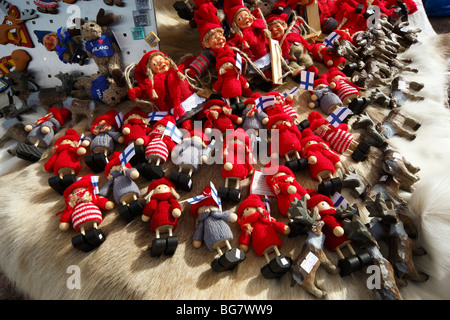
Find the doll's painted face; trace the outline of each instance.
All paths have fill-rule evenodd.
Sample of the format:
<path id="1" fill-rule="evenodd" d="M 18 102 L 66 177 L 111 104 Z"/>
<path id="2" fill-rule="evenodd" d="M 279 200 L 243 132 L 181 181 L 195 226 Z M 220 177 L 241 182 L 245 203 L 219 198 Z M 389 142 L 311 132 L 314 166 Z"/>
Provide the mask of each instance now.
<path id="1" fill-rule="evenodd" d="M 230 62 L 226 62 L 223 64 L 222 65 L 219 70 L 219 74 L 223 74 L 227 72 L 227 70 L 233 70 L 234 68 L 234 64 Z"/>
<path id="2" fill-rule="evenodd" d="M 272 129 L 276 129 L 278 126 L 282 125 L 291 126 L 291 123 L 289 121 L 283 120 L 279 120 L 277 121 L 272 125 Z"/>
<path id="3" fill-rule="evenodd" d="M 163 133 L 166 127 L 164 125 L 160 124 L 156 126 L 155 129 L 156 130 L 157 130 L 162 133 L 162 131 Z"/>
<path id="4" fill-rule="evenodd" d="M 218 31 L 214 33 L 206 40 L 205 47 L 210 49 L 217 50 L 224 47 L 226 43 L 226 39 L 223 35 L 223 31 Z"/>
<path id="5" fill-rule="evenodd" d="M 150 61 L 150 67 L 153 73 L 155 74 L 164 73 L 168 71 L 169 71 L 170 65 L 170 61 L 166 58 L 161 55 L 155 55 Z"/>
<path id="6" fill-rule="evenodd" d="M 332 208 L 329 204 L 329 203 L 325 201 L 322 201 L 320 202 L 315 206 L 319 211 L 331 209 Z"/>
<path id="7" fill-rule="evenodd" d="M 306 148 L 310 146 L 319 143 L 316 141 L 310 140 L 312 141 L 309 141 L 304 144 L 304 148 Z"/>
<path id="8" fill-rule="evenodd" d="M 274 39 L 277 39 L 283 36 L 285 32 L 287 26 L 277 22 L 275 22 L 271 24 L 270 25 L 268 28 L 271 33 L 271 37 Z"/>
<path id="9" fill-rule="evenodd" d="M 235 19 L 237 26 L 241 29 L 245 29 L 249 27 L 253 24 L 254 20 L 254 17 L 246 10 L 242 10 L 236 15 Z"/>
<path id="10" fill-rule="evenodd" d="M 102 132 L 106 132 L 110 130 L 111 130 L 111 124 L 109 123 L 105 120 L 100 120 L 94 130 L 94 134 L 96 131 L 97 133 Z"/>
<path id="11" fill-rule="evenodd" d="M 53 51 L 55 50 L 58 43 L 59 42 L 56 34 L 54 33 L 49 33 L 44 36 L 42 40 L 43 44 L 48 51 Z"/>
<path id="12" fill-rule="evenodd" d="M 245 217 L 249 216 L 256 212 L 257 212 L 257 208 L 253 207 L 249 207 L 245 209 L 244 208 L 242 215 Z"/>
<path id="13" fill-rule="evenodd" d="M 154 190 L 154 194 L 164 193 L 168 193 L 171 192 L 170 187 L 164 184 L 161 184 L 157 186 Z"/>
<path id="14" fill-rule="evenodd" d="M 124 122 L 125 124 L 128 123 L 129 120 L 136 119 L 143 119 L 141 115 L 134 113 L 130 115 L 129 115 L 125 121 Z"/>
<path id="15" fill-rule="evenodd" d="M 68 139 L 63 139 L 60 143 L 60 145 L 64 145 L 69 144 L 73 146 L 75 146 L 79 143 L 76 141 L 75 141 Z"/>

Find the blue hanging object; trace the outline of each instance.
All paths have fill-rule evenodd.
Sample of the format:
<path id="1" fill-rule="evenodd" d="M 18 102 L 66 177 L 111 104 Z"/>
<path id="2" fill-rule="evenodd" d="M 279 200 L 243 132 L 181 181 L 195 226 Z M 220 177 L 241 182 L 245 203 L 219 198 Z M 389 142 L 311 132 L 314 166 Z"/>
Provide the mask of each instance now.
<path id="1" fill-rule="evenodd" d="M 423 0 L 423 4 L 426 12 L 429 17 L 440 17 L 449 16 L 450 14 L 450 0 Z"/>

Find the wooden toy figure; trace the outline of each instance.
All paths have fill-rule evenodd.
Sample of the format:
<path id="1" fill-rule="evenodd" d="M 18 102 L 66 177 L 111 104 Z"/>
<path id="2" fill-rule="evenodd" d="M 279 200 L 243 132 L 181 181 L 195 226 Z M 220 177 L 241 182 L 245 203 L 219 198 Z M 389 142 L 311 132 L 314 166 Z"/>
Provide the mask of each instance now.
<path id="1" fill-rule="evenodd" d="M 83 140 L 82 145 L 86 147 L 90 146 L 91 154 L 85 157 L 85 162 L 91 169 L 94 173 L 103 172 L 108 161 L 108 157 L 114 152 L 115 144 L 124 142 L 124 138 L 119 129 L 115 118 L 119 113 L 115 110 L 109 110 L 106 114 L 98 116 L 94 121 L 90 129 L 90 134 Z"/>
<path id="2" fill-rule="evenodd" d="M 19 144 L 16 153 L 17 157 L 33 162 L 40 160 L 44 149 L 48 148 L 52 142 L 55 134 L 59 131 L 64 124 L 71 116 L 71 112 L 65 108 L 58 109 L 57 107 L 50 107 L 47 114 L 43 117 L 36 120 L 34 124 L 25 125 L 24 129 L 28 133 L 25 143 Z"/>
<path id="3" fill-rule="evenodd" d="M 331 68 L 327 73 L 327 80 L 330 86 L 333 90 L 340 98 L 344 105 L 349 105 L 353 99 L 360 97 L 359 88 L 354 83 L 347 79 L 346 75 L 343 72 L 336 68 Z"/>
<path id="4" fill-rule="evenodd" d="M 293 95 L 289 93 L 285 95 L 280 93 L 276 91 L 270 91 L 263 96 L 266 97 L 273 97 L 273 101 L 270 103 L 264 105 L 263 111 L 269 116 L 273 114 L 274 115 L 280 112 L 280 108 L 285 113 L 292 119 L 293 123 L 297 124 L 300 123 L 300 117 L 298 113 L 293 109 L 293 99 L 294 99 Z"/>
<path id="5" fill-rule="evenodd" d="M 98 195 L 94 192 L 94 188 L 91 178 L 94 176 L 90 174 L 84 176 L 72 184 L 65 190 L 63 195 L 65 200 L 66 206 L 64 210 L 57 214 L 61 214 L 59 228 L 62 232 L 68 230 L 70 223 L 75 230 L 81 234 L 72 238 L 72 245 L 76 248 L 85 252 L 89 252 L 99 246 L 105 241 L 105 237 L 102 231 L 98 228 L 103 218 L 101 210 L 110 210 L 114 208 L 114 203 L 106 198 Z"/>
<path id="6" fill-rule="evenodd" d="M 138 107 L 134 107 L 124 115 L 122 128 L 121 129 L 124 136 L 124 143 L 127 147 L 130 143 L 134 143 L 136 153 L 132 160 L 133 160 L 133 164 L 145 161 L 145 146 L 149 143 L 150 139 L 149 134 L 152 129 L 148 124 L 148 114 Z"/>
<path id="7" fill-rule="evenodd" d="M 175 125 L 175 117 L 168 115 L 154 124 L 152 131 L 149 134 L 149 141 L 145 148 L 145 156 L 146 162 L 139 164 L 136 166 L 142 175 L 149 180 L 161 178 L 164 176 L 164 172 L 160 166 L 165 163 L 172 150 L 176 145 L 172 138 L 164 134 L 164 131 L 169 121 Z"/>
<path id="8" fill-rule="evenodd" d="M 364 142 L 359 144 L 355 139 L 353 135 L 349 132 L 349 126 L 345 123 L 341 123 L 336 127 L 330 124 L 327 119 L 323 118 L 321 114 L 316 111 L 309 112 L 308 119 L 311 130 L 329 144 L 330 147 L 339 154 L 343 154 L 347 151 L 349 152 L 354 160 L 358 162 L 364 160 L 371 146 Z"/>
<path id="9" fill-rule="evenodd" d="M 144 206 L 139 199 L 140 197 L 140 189 L 134 181 L 139 177 L 139 172 L 128 163 L 123 168 L 119 157 L 121 153 L 119 152 L 114 152 L 111 156 L 109 161 L 105 167 L 104 173 L 107 178 L 107 181 L 99 191 L 99 195 L 106 197 L 108 197 L 112 191 L 114 202 L 120 206 L 118 210 L 120 216 L 127 221 L 133 220 L 136 216 L 141 215 Z"/>
<path id="10" fill-rule="evenodd" d="M 271 139 L 278 139 L 275 143 L 271 142 L 271 149 L 273 145 L 278 146 L 278 150 L 270 150 L 271 157 L 285 157 L 285 165 L 293 171 L 302 170 L 307 166 L 307 162 L 301 158 L 300 153 L 302 146 L 301 140 L 302 135 L 298 128 L 294 125 L 291 117 L 278 107 L 278 112 L 273 111 L 269 117 L 267 128 L 271 130 L 277 130 L 274 135 L 273 131 L 272 134 Z"/>
<path id="11" fill-rule="evenodd" d="M 37 10 L 42 13 L 55 14 L 59 13 L 58 12 L 58 5 L 57 1 L 60 1 L 58 0 L 34 0 L 34 4 L 37 6 Z M 74 4 L 77 0 L 63 0 L 63 2 L 70 4 Z"/>
<path id="12" fill-rule="evenodd" d="M 61 27 L 55 32 L 43 30 L 35 30 L 34 32 L 38 39 L 39 43 L 43 44 L 47 51 L 54 52 L 58 55 L 58 57 L 62 62 L 71 64 L 76 63 L 83 67 L 88 57 L 87 53 L 84 50 L 81 40 L 77 37 L 70 34 L 69 30 L 63 32 Z"/>
<path id="13" fill-rule="evenodd" d="M 238 125 L 242 123 L 242 119 L 236 115 L 232 114 L 232 110 L 230 106 L 224 101 L 220 99 L 209 99 L 203 106 L 202 111 L 207 120 L 205 122 L 203 127 L 206 134 L 210 134 L 213 128 L 219 130 L 223 134 L 225 134 L 226 130 L 234 130 L 236 124 Z"/>
<path id="14" fill-rule="evenodd" d="M 171 158 L 173 163 L 178 166 L 178 171 L 172 171 L 170 174 L 170 180 L 178 187 L 186 191 L 191 191 L 193 186 L 192 177 L 193 174 L 197 173 L 202 163 L 206 162 L 209 156 L 207 149 L 208 140 L 205 134 L 199 129 L 195 129 L 185 135 L 182 142 L 177 145 L 172 149 Z"/>
<path id="15" fill-rule="evenodd" d="M 255 163 L 250 143 L 250 139 L 246 132 L 241 128 L 239 128 L 234 131 L 226 135 L 222 150 L 222 157 L 223 161 L 222 176 L 225 180 L 225 186 L 218 189 L 219 198 L 228 199 L 235 201 L 240 201 L 241 196 L 240 185 L 240 181 L 246 178 L 247 176 L 252 174 Z M 235 188 L 229 188 L 229 179 L 235 180 Z"/>
<path id="16" fill-rule="evenodd" d="M 334 174 L 337 168 L 341 168 L 342 166 L 339 155 L 335 151 L 331 150 L 328 144 L 321 138 L 318 135 L 314 134 L 310 128 L 307 128 L 302 131 L 302 139 L 301 141 L 302 145 L 301 154 L 303 158 L 307 159 L 309 166 L 309 171 L 312 179 L 319 182 L 319 192 L 328 195 L 341 190 L 342 182 L 339 177 L 334 178 Z"/>
<path id="17" fill-rule="evenodd" d="M 351 244 L 351 240 L 347 236 L 340 220 L 335 214 L 337 211 L 331 199 L 325 195 L 318 193 L 311 189 L 306 189 L 311 198 L 307 200 L 307 209 L 311 211 L 317 209 L 322 221 L 325 223 L 322 230 L 325 236 L 324 246 L 331 251 L 336 251 L 340 259 L 338 262 L 341 276 L 349 274 L 367 265 L 373 261 L 369 254 L 365 252 L 357 255 Z M 351 254 L 351 256 L 345 257 L 341 250 L 343 247 L 347 247 Z"/>
<path id="18" fill-rule="evenodd" d="M 217 251 L 219 257 L 215 258 L 211 263 L 211 267 L 214 271 L 219 272 L 233 269 L 246 258 L 245 253 L 241 250 L 232 247 L 230 243 L 233 239 L 233 234 L 227 222 L 237 222 L 237 215 L 230 211 L 222 211 L 211 193 L 211 187 L 207 185 L 200 196 L 203 199 L 191 205 L 190 212 L 197 220 L 195 232 L 193 236 L 193 243 L 194 248 L 200 248 L 203 242 L 210 251 Z M 224 246 L 227 249 L 225 253 L 221 250 Z"/>
<path id="19" fill-rule="evenodd" d="M 343 106 L 342 102 L 338 95 L 334 93 L 327 80 L 325 75 L 321 75 L 314 81 L 313 86 L 313 91 L 311 95 L 311 102 L 308 103 L 308 107 L 312 109 L 319 106 L 321 110 L 327 115 L 331 114 L 339 107 Z"/>
<path id="20" fill-rule="evenodd" d="M 176 228 L 178 219 L 181 215 L 181 207 L 177 200 L 179 196 L 176 192 L 174 184 L 169 180 L 165 178 L 161 178 L 154 181 L 150 184 L 147 191 L 147 195 L 150 195 L 149 201 L 145 206 L 142 215 L 142 221 L 146 222 L 150 221 L 150 230 L 156 234 L 156 239 L 153 240 L 151 248 L 151 256 L 155 257 L 160 256 L 164 253 L 166 255 L 172 255 L 174 254 L 178 244 L 178 238 L 172 234 Z M 167 231 L 168 235 L 168 238 L 161 238 L 159 234 Z"/>
<path id="21" fill-rule="evenodd" d="M 282 244 L 279 235 L 288 235 L 290 230 L 287 225 L 272 218 L 258 195 L 252 194 L 241 203 L 238 209 L 238 222 L 242 231 L 239 238 L 239 247 L 242 251 L 247 252 L 251 242 L 254 252 L 259 256 L 264 256 L 268 264 L 261 268 L 261 273 L 266 279 L 279 278 L 285 274 L 290 268 L 292 262 L 291 258 L 281 254 L 279 250 Z M 269 258 L 269 253 L 275 252 L 276 257 L 272 259 Z"/>
<path id="22" fill-rule="evenodd" d="M 70 128 L 66 130 L 63 136 L 59 137 L 54 144 L 54 152 L 50 158 L 44 163 L 44 169 L 47 173 L 53 171 L 55 176 L 48 179 L 49 186 L 62 195 L 65 189 L 70 185 L 75 182 L 75 176 L 81 171 L 81 166 L 79 158 L 86 153 L 86 149 L 79 145 L 80 137 L 74 129 Z"/>
<path id="23" fill-rule="evenodd" d="M 266 182 L 271 191 L 275 194 L 279 211 L 282 216 L 289 216 L 290 214 L 288 210 L 290 207 L 292 202 L 299 200 L 304 196 L 307 198 L 310 198 L 305 189 L 298 182 L 294 174 L 287 166 L 279 165 L 276 169 L 274 174 L 270 174 L 266 175 Z"/>

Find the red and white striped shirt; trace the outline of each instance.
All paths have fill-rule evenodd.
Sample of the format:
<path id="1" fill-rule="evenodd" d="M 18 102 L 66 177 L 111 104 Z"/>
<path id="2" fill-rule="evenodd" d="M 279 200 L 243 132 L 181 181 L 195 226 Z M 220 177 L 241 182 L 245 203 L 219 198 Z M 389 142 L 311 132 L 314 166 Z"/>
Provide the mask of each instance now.
<path id="1" fill-rule="evenodd" d="M 168 158 L 169 152 L 168 148 L 166 144 L 163 140 L 162 135 L 154 138 L 150 141 L 146 147 L 145 152 L 145 157 L 148 161 L 150 157 L 155 156 L 156 156 L 165 162 Z"/>
<path id="2" fill-rule="evenodd" d="M 343 101 L 348 97 L 352 95 L 358 95 L 359 93 L 358 89 L 355 88 L 355 87 L 348 83 L 344 81 L 340 81 L 337 86 L 336 89 L 336 93 L 341 100 L 341 101 L 345 102 Z"/>
<path id="3" fill-rule="evenodd" d="M 333 150 L 341 154 L 345 152 L 349 147 L 350 144 L 353 139 L 353 135 L 347 131 L 341 129 L 337 129 L 335 130 L 321 130 L 317 133 L 321 138 L 328 142 L 328 143 Z"/>
<path id="4" fill-rule="evenodd" d="M 79 202 L 75 207 L 73 211 L 71 216 L 73 228 L 78 231 L 81 224 L 91 221 L 97 221 L 97 224 L 100 224 L 102 221 L 102 214 L 100 210 L 97 206 L 90 202 Z"/>

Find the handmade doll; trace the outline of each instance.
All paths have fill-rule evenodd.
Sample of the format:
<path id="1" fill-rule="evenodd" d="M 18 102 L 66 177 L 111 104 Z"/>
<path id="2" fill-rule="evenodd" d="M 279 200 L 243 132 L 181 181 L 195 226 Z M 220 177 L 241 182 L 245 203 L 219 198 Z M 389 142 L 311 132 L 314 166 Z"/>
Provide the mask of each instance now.
<path id="1" fill-rule="evenodd" d="M 325 73 L 316 79 L 313 84 L 313 92 L 311 95 L 311 99 L 312 101 L 308 103 L 308 107 L 312 109 L 319 106 L 321 110 L 327 115 L 332 114 L 338 107 L 342 107 L 343 103 L 337 94 L 335 94 L 329 85 Z"/>
<path id="2" fill-rule="evenodd" d="M 240 102 L 240 96 L 250 97 L 252 92 L 249 84 L 245 78 L 240 73 L 236 66 L 236 61 L 234 53 L 231 49 L 222 48 L 217 55 L 216 60 L 216 67 L 218 78 L 213 84 L 212 87 L 214 92 L 220 92 L 221 96 L 229 101 L 231 105 L 235 105 Z"/>
<path id="3" fill-rule="evenodd" d="M 91 169 L 94 173 L 103 172 L 108 161 L 108 157 L 114 152 L 115 144 L 124 142 L 124 138 L 119 129 L 115 118 L 119 113 L 115 110 L 109 110 L 106 114 L 98 116 L 93 122 L 93 124 L 90 129 L 90 134 L 86 136 L 82 143 L 84 147 L 90 146 L 91 154 L 85 157 L 85 162 Z"/>
<path id="4" fill-rule="evenodd" d="M 241 196 L 240 185 L 240 181 L 246 178 L 247 176 L 252 174 L 255 163 L 250 143 L 250 139 L 246 132 L 241 128 L 239 128 L 234 131 L 226 135 L 222 148 L 222 156 L 224 164 L 222 168 L 222 176 L 225 180 L 225 186 L 220 188 L 218 191 L 219 196 L 223 199 L 230 199 L 234 201 L 240 201 Z M 229 180 L 231 179 L 235 180 L 235 189 L 229 187 Z"/>
<path id="5" fill-rule="evenodd" d="M 311 50 L 311 46 L 298 32 L 290 32 L 286 33 L 288 30 L 288 14 L 283 13 L 279 15 L 270 14 L 266 17 L 266 21 L 271 34 L 272 39 L 277 40 L 280 44 L 283 59 L 287 60 L 289 68 L 292 70 L 292 76 L 298 83 L 300 79 L 300 73 L 303 69 L 312 72 L 317 76 L 319 72 L 316 66 L 314 66 L 314 62 L 309 52 Z"/>
<path id="6" fill-rule="evenodd" d="M 230 211 L 222 211 L 220 207 L 214 199 L 211 191 L 211 187 L 207 185 L 200 196 L 203 199 L 191 205 L 190 210 L 191 214 L 195 217 L 197 221 L 192 243 L 195 248 L 200 248 L 203 242 L 210 251 L 217 251 L 219 256 L 211 262 L 212 269 L 217 272 L 229 270 L 233 269 L 246 258 L 245 253 L 241 250 L 232 247 L 230 243 L 233 239 L 233 234 L 227 222 L 237 222 L 237 215 Z M 226 247 L 226 252 L 221 251 L 223 247 Z"/>
<path id="7" fill-rule="evenodd" d="M 80 137 L 74 129 L 70 128 L 66 130 L 63 136 L 59 137 L 54 144 L 54 152 L 50 158 L 44 163 L 44 169 L 47 173 L 53 171 L 55 176 L 48 179 L 49 186 L 62 195 L 65 189 L 75 181 L 75 176 L 78 175 L 81 169 L 80 158 L 82 156 L 86 153 L 86 149 L 79 145 Z"/>
<path id="8" fill-rule="evenodd" d="M 336 68 L 330 68 L 327 74 L 327 80 L 329 84 L 330 88 L 336 93 L 339 97 L 345 106 L 351 103 L 353 99 L 358 98 L 360 95 L 358 86 L 349 80 L 347 78 L 344 73 Z"/>
<path id="9" fill-rule="evenodd" d="M 124 115 L 123 120 L 123 124 L 121 129 L 124 136 L 124 143 L 127 147 L 130 143 L 134 143 L 135 147 L 135 155 L 132 160 L 132 164 L 140 163 L 145 162 L 145 146 L 149 143 L 150 139 L 149 134 L 152 129 L 149 125 L 148 114 L 138 107 L 134 107 Z"/>
<path id="10" fill-rule="evenodd" d="M 207 119 L 203 126 L 205 133 L 210 134 L 213 128 L 219 130 L 223 134 L 225 134 L 226 130 L 234 130 L 236 124 L 241 124 L 243 119 L 236 115 L 232 114 L 232 110 L 230 106 L 224 101 L 220 99 L 211 99 L 206 102 L 203 106 L 202 110 L 203 114 Z"/>
<path id="11" fill-rule="evenodd" d="M 172 171 L 170 174 L 171 181 L 178 187 L 186 191 L 191 191 L 193 186 L 192 175 L 198 171 L 202 163 L 206 162 L 209 156 L 207 149 L 208 140 L 205 134 L 199 129 L 195 129 L 185 135 L 182 141 L 172 149 L 171 156 L 172 162 L 178 167 L 178 171 Z"/>
<path id="12" fill-rule="evenodd" d="M 20 144 L 17 149 L 16 152 L 17 157 L 34 162 L 40 160 L 44 149 L 48 148 L 52 142 L 55 134 L 59 131 L 64 124 L 71 116 L 70 110 L 63 108 L 59 109 L 56 107 L 50 107 L 46 115 L 36 120 L 34 124 L 29 124 L 24 127 L 25 131 L 28 132 L 25 142 Z"/>
<path id="13" fill-rule="evenodd" d="M 302 145 L 301 154 L 303 158 L 307 159 L 309 166 L 309 171 L 312 179 L 319 182 L 319 192 L 328 195 L 340 190 L 342 186 L 342 182 L 340 178 L 334 178 L 334 174 L 337 168 L 341 168 L 342 166 L 339 155 L 335 151 L 331 150 L 328 144 L 324 142 L 324 140 L 312 132 L 311 128 L 307 128 L 302 131 L 302 139 L 301 141 Z"/>
<path id="14" fill-rule="evenodd" d="M 288 210 L 291 205 L 295 200 L 300 200 L 304 196 L 309 199 L 309 196 L 306 191 L 298 182 L 293 172 L 288 167 L 281 165 L 270 169 L 274 171 L 266 175 L 266 183 L 277 199 L 277 204 L 280 214 L 283 216 L 289 217 L 290 214 Z"/>
<path id="15" fill-rule="evenodd" d="M 197 28 L 200 34 L 200 40 L 203 51 L 192 61 L 186 69 L 186 74 L 193 78 L 198 77 L 202 77 L 210 67 L 215 65 L 217 55 L 226 45 L 226 37 L 225 39 L 221 21 L 217 15 L 217 9 L 212 2 L 204 3 L 195 11 L 194 20 L 196 22 Z"/>
<path id="16" fill-rule="evenodd" d="M 105 237 L 103 233 L 98 227 L 103 219 L 102 210 L 110 210 L 114 208 L 114 203 L 106 198 L 98 195 L 94 192 L 95 188 L 92 182 L 93 175 L 89 174 L 84 176 L 72 184 L 64 191 L 63 196 L 65 200 L 66 206 L 64 210 L 57 214 L 62 214 L 60 220 L 59 229 L 66 232 L 71 224 L 75 231 L 81 234 L 72 238 L 72 245 L 76 248 L 85 252 L 89 252 L 99 246 L 105 241 Z"/>
<path id="17" fill-rule="evenodd" d="M 300 121 L 300 117 L 298 113 L 293 109 L 293 95 L 289 93 L 285 95 L 280 93 L 276 91 L 270 91 L 264 95 L 264 98 L 272 97 L 273 99 L 271 103 L 264 104 L 263 111 L 269 116 L 274 115 L 280 112 L 280 109 L 290 117 L 295 124 L 298 124 Z"/>
<path id="18" fill-rule="evenodd" d="M 114 152 L 111 156 L 109 161 L 105 167 L 104 173 L 107 179 L 107 181 L 99 191 L 99 195 L 106 197 L 108 197 L 112 191 L 114 202 L 120 206 L 118 210 L 120 216 L 127 221 L 130 221 L 141 214 L 144 206 L 140 201 L 140 190 L 138 186 L 134 181 L 139 177 L 139 172 L 128 163 L 123 167 L 119 157 L 121 153 L 119 152 Z"/>
<path id="19" fill-rule="evenodd" d="M 274 112 L 270 115 L 267 127 L 271 132 L 271 139 L 276 141 L 272 141 L 270 153 L 271 157 L 285 157 L 285 165 L 294 171 L 304 169 L 307 164 L 300 156 L 300 152 L 302 148 L 302 142 L 301 144 L 302 135 L 298 128 L 294 125 L 291 117 L 278 108 L 278 112 Z M 272 150 L 273 145 L 277 147 L 277 150 Z M 290 159 L 292 155 L 294 159 Z M 274 132 L 271 130 L 277 130 Z"/>
<path id="20" fill-rule="evenodd" d="M 251 243 L 256 255 L 265 257 L 267 264 L 261 270 L 262 275 L 268 279 L 281 277 L 289 270 L 292 262 L 291 258 L 281 254 L 279 250 L 282 244 L 279 235 L 288 235 L 290 230 L 288 226 L 282 222 L 277 222 L 265 208 L 265 206 L 258 195 L 252 194 L 241 203 L 238 209 L 238 223 L 241 229 L 241 233 L 239 237 L 239 248 L 246 253 Z M 276 257 L 272 259 L 269 258 L 269 254 L 275 251 Z"/>
<path id="21" fill-rule="evenodd" d="M 259 135 L 261 129 L 265 128 L 267 124 L 269 119 L 267 114 L 262 110 L 257 108 L 256 104 L 256 100 L 261 97 L 261 94 L 258 92 L 250 96 L 252 97 L 244 101 L 245 108 L 242 112 L 241 117 L 243 120 L 241 127 L 249 134 L 253 152 L 257 152 L 258 148 L 263 148 L 260 143 L 267 143 L 266 141 L 262 141 Z"/>
<path id="22" fill-rule="evenodd" d="M 48 31 L 35 30 L 34 32 L 38 39 L 38 42 L 45 46 L 47 51 L 54 52 L 57 54 L 59 59 L 64 63 L 70 63 L 68 64 L 76 63 L 83 67 L 88 57 L 87 53 L 84 50 L 82 42 L 76 36 L 72 36 L 68 31 L 63 32 L 61 26 L 56 32 Z"/>
<path id="23" fill-rule="evenodd" d="M 176 145 L 172 138 L 164 134 L 164 131 L 169 121 L 175 126 L 175 117 L 168 115 L 154 124 L 152 131 L 148 134 L 149 141 L 145 148 L 145 156 L 146 162 L 139 164 L 136 166 L 142 175 L 149 180 L 161 178 L 164 176 L 164 172 L 161 167 L 162 164 L 166 162 L 172 150 Z"/>
<path id="24" fill-rule="evenodd" d="M 355 140 L 353 135 L 349 131 L 349 126 L 345 123 L 341 123 L 336 127 L 330 124 L 327 119 L 323 118 L 321 114 L 316 111 L 309 112 L 308 119 L 311 130 L 329 144 L 332 149 L 338 153 L 343 154 L 348 150 L 351 154 L 352 158 L 356 161 L 361 161 L 365 158 L 370 147 L 367 143 L 359 143 Z"/>
<path id="25" fill-rule="evenodd" d="M 241 0 L 229 0 L 224 3 L 224 11 L 231 29 L 232 36 L 227 42 L 230 46 L 239 50 L 247 56 L 249 64 L 246 69 L 246 74 L 250 76 L 260 75 L 257 70 L 263 73 L 266 81 L 272 78 L 270 69 L 271 65 L 270 52 L 270 32 L 267 28 L 265 22 L 262 18 L 257 18 L 252 14 L 248 8 L 243 5 Z"/>
<path id="26" fill-rule="evenodd" d="M 42 13 L 55 14 L 59 13 L 58 12 L 58 3 L 56 2 L 60 0 L 34 0 L 34 4 L 37 6 L 37 10 Z M 70 4 L 74 4 L 77 0 L 63 0 L 63 2 Z"/>
<path id="27" fill-rule="evenodd" d="M 174 61 L 161 51 L 157 50 L 148 51 L 141 59 L 134 70 L 134 77 L 137 82 L 137 86 L 128 90 L 129 99 L 133 100 L 140 99 L 149 100 L 155 104 L 160 111 L 166 111 L 173 115 L 177 122 L 182 120 L 182 127 L 189 131 L 192 127 L 190 118 L 201 110 L 200 103 L 194 106 L 190 106 L 191 110 L 186 110 L 182 103 L 195 94 L 194 90 L 186 79 L 184 72 L 185 64 L 176 65 Z"/>
<path id="28" fill-rule="evenodd" d="M 149 186 L 146 194 L 151 196 L 150 197 L 142 213 L 142 221 L 146 222 L 150 221 L 150 231 L 156 233 L 156 239 L 153 240 L 151 248 L 151 256 L 155 257 L 160 256 L 164 253 L 166 255 L 172 255 L 174 254 L 178 244 L 178 238 L 172 234 L 176 228 L 178 219 L 181 215 L 181 207 L 178 201 L 179 195 L 176 193 L 174 184 L 169 180 L 165 178 L 154 180 Z M 160 233 L 168 231 L 168 238 L 160 238 Z"/>
<path id="29" fill-rule="evenodd" d="M 337 56 L 331 51 L 322 43 L 318 42 L 311 45 L 309 51 L 315 61 L 320 62 L 328 68 L 328 69 L 333 68 L 344 69 L 346 62 L 346 58 Z"/>
<path id="30" fill-rule="evenodd" d="M 313 210 L 317 210 L 324 224 L 322 230 L 325 236 L 324 246 L 331 251 L 336 251 L 340 259 L 338 262 L 340 269 L 340 274 L 345 275 L 357 270 L 370 263 L 372 263 L 372 259 L 369 254 L 365 252 L 357 255 L 351 245 L 351 241 L 345 232 L 340 218 L 336 214 L 337 211 L 332 201 L 328 196 L 318 193 L 311 189 L 306 189 L 310 197 L 307 201 L 307 209 L 311 211 Z M 352 256 L 345 257 L 341 249 L 346 246 L 349 250 Z"/>

